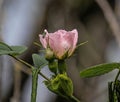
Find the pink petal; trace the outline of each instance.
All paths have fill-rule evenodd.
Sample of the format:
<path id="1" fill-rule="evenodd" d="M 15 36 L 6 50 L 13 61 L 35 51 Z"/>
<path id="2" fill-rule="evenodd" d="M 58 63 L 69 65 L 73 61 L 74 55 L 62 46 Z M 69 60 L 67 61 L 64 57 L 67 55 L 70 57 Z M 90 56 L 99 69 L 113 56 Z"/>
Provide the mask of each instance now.
<path id="1" fill-rule="evenodd" d="M 45 28 L 44 32 L 46 33 L 45 36 L 41 34 L 39 35 L 40 39 L 40 41 L 43 47 L 46 48 L 47 48 L 48 42 L 48 32 Z"/>
<path id="2" fill-rule="evenodd" d="M 52 34 L 50 34 L 49 39 L 49 43 L 50 47 L 53 51 L 57 58 L 61 59 L 63 56 L 65 52 L 65 50 L 62 43 L 63 43 L 63 41 L 61 33 L 57 32 L 56 32 Z"/>
<path id="3" fill-rule="evenodd" d="M 44 30 L 45 34 L 46 32 L 45 38 L 43 35 L 39 35 L 41 44 L 42 44 L 44 48 L 50 47 L 53 51 L 56 57 L 56 58 L 61 59 L 62 59 L 64 55 L 65 57 L 67 53 L 67 57 L 71 56 L 74 51 L 75 50 L 78 39 L 78 33 L 76 29 L 75 29 L 71 31 L 66 32 L 68 31 L 63 30 L 59 30 L 53 33 L 48 33 L 47 30 Z"/>
<path id="4" fill-rule="evenodd" d="M 69 49 L 68 56 L 71 56 L 74 51 L 75 50 L 78 39 L 78 33 L 76 29 L 73 30 L 69 32 L 68 32 L 70 36 L 69 37 L 71 45 L 71 48 Z"/>
<path id="5" fill-rule="evenodd" d="M 44 35 L 39 35 L 40 39 L 40 41 L 43 47 L 46 48 L 47 48 L 47 44 L 46 39 L 42 36 Z"/>

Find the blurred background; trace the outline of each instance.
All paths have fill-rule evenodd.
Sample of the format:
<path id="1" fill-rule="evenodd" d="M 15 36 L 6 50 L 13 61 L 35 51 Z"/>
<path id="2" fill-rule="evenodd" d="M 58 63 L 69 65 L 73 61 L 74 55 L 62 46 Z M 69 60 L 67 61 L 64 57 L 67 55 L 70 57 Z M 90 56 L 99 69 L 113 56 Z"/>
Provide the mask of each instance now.
<path id="1" fill-rule="evenodd" d="M 111 62 L 120 62 L 120 0 L 0 0 L 0 40 L 10 45 L 24 45 L 29 48 L 27 52 L 19 58 L 23 59 L 29 63 L 33 63 L 31 57 L 32 53 L 39 53 L 40 48 L 34 45 L 33 42 L 39 42 L 39 34 L 43 33 L 44 29 L 46 29 L 50 32 L 54 32 L 59 29 L 71 30 L 75 28 L 79 31 L 79 43 L 86 41 L 88 41 L 88 43 L 84 45 L 79 47 L 75 53 L 71 58 L 67 60 L 68 64 L 68 69 L 67 69 L 69 77 L 73 80 L 74 86 L 74 95 L 81 100 L 81 102 L 108 102 L 108 96 L 107 89 L 108 81 L 114 80 L 117 70 L 113 71 L 108 74 L 101 76 L 93 78 L 80 78 L 79 73 L 82 70 L 90 66 L 102 63 Z M 30 102 L 31 92 L 31 73 L 29 69 L 17 62 L 13 59 L 7 56 L 0 56 L 0 102 Z M 43 79 L 40 75 L 39 77 L 38 94 L 37 98 L 37 102 L 69 102 L 61 97 L 59 97 L 47 90 L 43 83 Z M 50 73 L 47 67 L 41 71 L 49 77 Z"/>

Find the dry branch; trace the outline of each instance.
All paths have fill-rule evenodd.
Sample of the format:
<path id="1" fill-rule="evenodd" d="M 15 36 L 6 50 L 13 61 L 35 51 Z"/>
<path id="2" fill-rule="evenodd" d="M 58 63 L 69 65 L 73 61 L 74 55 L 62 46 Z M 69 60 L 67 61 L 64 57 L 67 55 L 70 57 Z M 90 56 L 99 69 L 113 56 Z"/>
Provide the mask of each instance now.
<path id="1" fill-rule="evenodd" d="M 97 4 L 99 5 L 102 10 L 105 17 L 108 23 L 109 24 L 112 31 L 120 47 L 120 27 L 116 17 L 111 7 L 107 1 L 108 0 L 96 0 Z"/>

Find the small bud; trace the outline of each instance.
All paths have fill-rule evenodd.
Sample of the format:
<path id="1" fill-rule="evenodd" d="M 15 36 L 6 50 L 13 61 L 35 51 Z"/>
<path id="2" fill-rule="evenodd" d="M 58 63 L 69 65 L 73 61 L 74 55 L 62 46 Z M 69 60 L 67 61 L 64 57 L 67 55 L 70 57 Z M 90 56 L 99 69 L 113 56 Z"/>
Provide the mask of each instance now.
<path id="1" fill-rule="evenodd" d="M 45 83 L 49 90 L 51 90 L 51 91 L 56 93 L 61 96 L 65 97 L 66 96 L 72 96 L 73 92 L 73 85 L 71 79 L 65 74 L 59 74 L 54 78 L 52 79 L 50 83 L 49 82 L 45 82 Z"/>
<path id="2" fill-rule="evenodd" d="M 49 60 L 53 60 L 54 59 L 54 55 L 52 50 L 49 48 L 47 48 L 46 51 L 45 57 L 49 62 Z"/>

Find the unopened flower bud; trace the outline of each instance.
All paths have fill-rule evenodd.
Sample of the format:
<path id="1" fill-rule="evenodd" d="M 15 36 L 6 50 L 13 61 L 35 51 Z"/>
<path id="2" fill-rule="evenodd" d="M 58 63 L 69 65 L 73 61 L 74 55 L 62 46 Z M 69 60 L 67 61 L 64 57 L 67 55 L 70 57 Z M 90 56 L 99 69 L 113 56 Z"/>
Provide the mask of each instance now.
<path id="1" fill-rule="evenodd" d="M 39 35 L 40 39 L 40 41 L 43 47 L 46 49 L 49 47 L 53 52 L 55 57 L 56 58 L 60 60 L 66 59 L 67 58 L 71 56 L 75 50 L 76 49 L 76 45 L 78 40 L 78 33 L 76 29 L 75 29 L 71 31 L 59 30 L 53 33 L 48 33 L 46 29 L 45 31 L 46 35 L 41 35 L 41 34 Z M 49 59 L 49 54 L 48 57 Z"/>
<path id="2" fill-rule="evenodd" d="M 69 97 L 72 96 L 73 92 L 73 85 L 72 81 L 67 75 L 63 74 L 59 74 L 54 78 L 52 79 L 50 83 L 46 81 L 45 82 L 45 83 L 49 90 L 51 90 L 51 91 L 56 93 L 61 96 L 65 96 Z"/>

